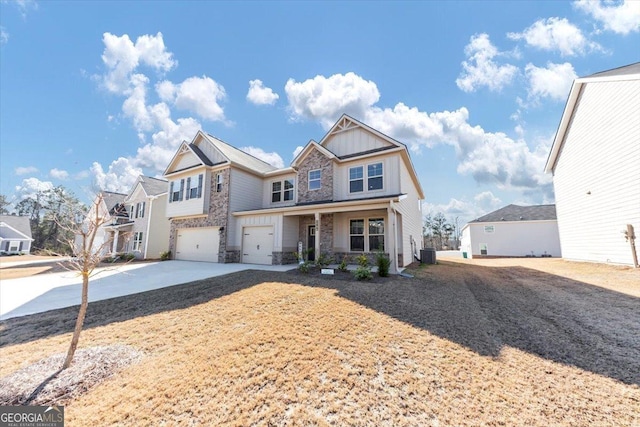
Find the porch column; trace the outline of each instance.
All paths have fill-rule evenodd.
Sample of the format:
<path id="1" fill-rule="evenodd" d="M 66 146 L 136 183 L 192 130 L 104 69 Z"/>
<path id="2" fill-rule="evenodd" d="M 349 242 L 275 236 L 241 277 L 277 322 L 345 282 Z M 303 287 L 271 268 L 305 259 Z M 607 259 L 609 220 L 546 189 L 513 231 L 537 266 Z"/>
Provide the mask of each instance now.
<path id="1" fill-rule="evenodd" d="M 112 253 L 117 253 L 117 247 L 119 236 L 119 231 L 117 228 L 114 232 L 114 234 L 112 246 Z"/>
<path id="2" fill-rule="evenodd" d="M 315 249 L 314 247 L 315 254 L 315 258 L 316 262 L 318 261 L 320 254 L 321 229 L 321 218 L 320 213 L 316 212 L 315 215 L 315 226 L 316 230 L 315 243 Z"/>
<path id="3" fill-rule="evenodd" d="M 399 273 L 398 267 L 397 240 L 397 232 L 396 219 L 395 211 L 393 205 L 393 201 L 390 201 L 390 205 L 387 209 L 388 226 L 386 227 L 385 238 L 385 251 L 389 253 L 389 257 L 391 261 L 391 265 L 390 272 L 395 273 Z"/>

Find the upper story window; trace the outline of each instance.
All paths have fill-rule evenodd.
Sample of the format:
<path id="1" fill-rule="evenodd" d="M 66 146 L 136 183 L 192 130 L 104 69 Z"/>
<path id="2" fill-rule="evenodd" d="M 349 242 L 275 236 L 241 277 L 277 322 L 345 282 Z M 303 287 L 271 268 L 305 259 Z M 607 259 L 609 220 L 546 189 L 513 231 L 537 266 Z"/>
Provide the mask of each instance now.
<path id="1" fill-rule="evenodd" d="M 223 177 L 222 173 L 218 173 L 216 177 L 216 192 L 220 192 L 222 191 Z"/>
<path id="2" fill-rule="evenodd" d="M 294 183 L 293 179 L 287 179 L 285 180 L 272 182 L 272 203 L 275 203 L 283 201 L 289 201 L 293 200 L 294 196 Z"/>
<path id="3" fill-rule="evenodd" d="M 170 181 L 169 202 L 175 202 L 185 200 L 200 198 L 202 197 L 203 177 L 203 173 L 195 176 L 189 177 L 186 179 L 181 179 L 178 181 Z"/>
<path id="4" fill-rule="evenodd" d="M 374 191 L 383 189 L 383 166 L 382 162 L 371 164 L 366 166 L 366 178 L 365 175 L 365 170 L 364 166 L 358 166 L 349 168 L 349 193 L 356 193 L 365 191 L 364 183 L 367 182 L 366 191 Z"/>
<path id="5" fill-rule="evenodd" d="M 145 209 L 145 203 L 144 201 L 136 204 L 135 211 L 135 218 L 142 218 L 144 217 Z M 132 208 L 133 210 L 133 205 Z"/>
<path id="6" fill-rule="evenodd" d="M 319 169 L 317 170 L 313 170 L 309 171 L 308 176 L 308 189 L 311 190 L 316 190 L 321 188 L 321 170 Z"/>

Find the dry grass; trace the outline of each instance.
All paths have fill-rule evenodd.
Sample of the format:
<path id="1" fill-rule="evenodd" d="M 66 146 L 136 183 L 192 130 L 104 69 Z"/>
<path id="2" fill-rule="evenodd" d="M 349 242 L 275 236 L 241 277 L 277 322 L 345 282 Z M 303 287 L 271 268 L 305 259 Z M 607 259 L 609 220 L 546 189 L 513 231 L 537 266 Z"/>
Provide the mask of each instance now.
<path id="1" fill-rule="evenodd" d="M 636 289 L 621 294 L 610 281 L 603 288 L 582 278 L 590 274 L 579 267 L 572 273 L 569 265 L 558 264 L 559 275 L 550 275 L 551 265 L 504 268 L 447 262 L 414 270 L 415 278 L 363 283 L 291 274 L 245 272 L 171 288 L 91 304 L 80 346 L 123 344 L 134 347 L 145 354 L 140 364 L 128 368 L 66 404 L 66 425 L 386 425 L 633 426 L 640 422 L 640 319 Z M 77 307 L 0 322 L 0 377 L 67 348 Z M 627 272 L 609 268 L 606 278 L 626 277 Z"/>

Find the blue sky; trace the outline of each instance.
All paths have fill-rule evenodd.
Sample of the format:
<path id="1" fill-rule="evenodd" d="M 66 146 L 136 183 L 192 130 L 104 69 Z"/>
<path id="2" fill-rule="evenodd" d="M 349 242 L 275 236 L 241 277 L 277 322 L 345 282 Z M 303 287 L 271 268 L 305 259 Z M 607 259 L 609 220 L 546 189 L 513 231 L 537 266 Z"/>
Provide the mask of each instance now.
<path id="1" fill-rule="evenodd" d="M 62 184 L 86 202 L 98 188 L 126 192 L 139 173 L 159 176 L 182 140 L 191 140 L 199 128 L 279 166 L 287 166 L 299 148 L 312 139 L 318 141 L 343 111 L 408 145 L 426 195 L 425 211 L 441 211 L 463 222 L 510 203 L 531 204 L 553 202 L 551 177 L 542 172 L 573 78 L 640 61 L 640 1 L 539 2 L 508 1 L 428 2 L 73 2 L 0 1 L 0 193 L 17 200 L 39 188 Z"/>

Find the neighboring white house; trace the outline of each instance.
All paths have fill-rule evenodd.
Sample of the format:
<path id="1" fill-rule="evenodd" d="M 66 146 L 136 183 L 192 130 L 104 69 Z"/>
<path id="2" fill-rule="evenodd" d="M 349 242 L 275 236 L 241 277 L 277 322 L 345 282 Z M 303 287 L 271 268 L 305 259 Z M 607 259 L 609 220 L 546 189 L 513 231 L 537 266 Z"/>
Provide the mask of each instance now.
<path id="1" fill-rule="evenodd" d="M 124 201 L 127 195 L 125 194 L 106 191 L 102 191 L 95 199 L 84 221 L 95 221 L 96 217 L 104 222 L 97 231 L 94 239 L 92 251 L 97 252 L 104 256 L 113 253 L 123 252 L 126 248 L 126 240 L 118 238 L 120 231 L 118 226 L 129 221 L 128 213 L 125 207 Z M 76 234 L 75 243 L 77 247 L 81 247 L 81 236 Z M 96 205 L 98 198 L 101 198 L 100 202 Z M 96 208 L 98 212 L 96 216 Z"/>
<path id="2" fill-rule="evenodd" d="M 574 82 L 544 170 L 553 174 L 560 239 L 563 257 L 572 260 L 633 264 L 633 257 L 629 242 L 624 238 L 628 223 L 635 227 L 635 235 L 640 235 L 640 62 L 630 65 L 580 78 Z"/>
<path id="3" fill-rule="evenodd" d="M 555 205 L 518 206 L 511 204 L 467 223 L 462 229 L 461 250 L 469 258 L 486 256 L 499 257 L 523 257 L 527 256 L 544 257 L 560 257 L 561 254 Z"/>
<path id="4" fill-rule="evenodd" d="M 376 252 L 383 251 L 390 256 L 393 271 L 408 265 L 422 245 L 422 220 L 421 201 L 424 195 L 405 145 L 344 114 L 319 143 L 311 140 L 293 161 L 290 167 L 278 169 L 206 133 L 198 132 L 191 143 L 183 142 L 163 174 L 170 181 L 167 214 L 171 221 L 170 247 L 176 259 L 265 264 L 295 263 L 299 245 L 309 251 L 311 260 L 319 255 L 331 257 L 338 262 L 345 256 L 352 257 L 363 254 L 373 258 Z"/>
<path id="5" fill-rule="evenodd" d="M 114 225 L 107 225 L 106 229 L 112 232 L 113 241 L 112 252 L 125 252 L 133 254 L 138 259 L 159 259 L 161 254 L 169 249 L 169 232 L 170 224 L 166 215 L 167 195 L 167 181 L 141 175 L 123 200 L 124 210 L 127 214 L 127 221 L 119 221 Z"/>
<path id="6" fill-rule="evenodd" d="M 29 254 L 31 249 L 32 235 L 29 217 L 24 216 L 4 215 L 0 215 L 0 254 Z"/>

